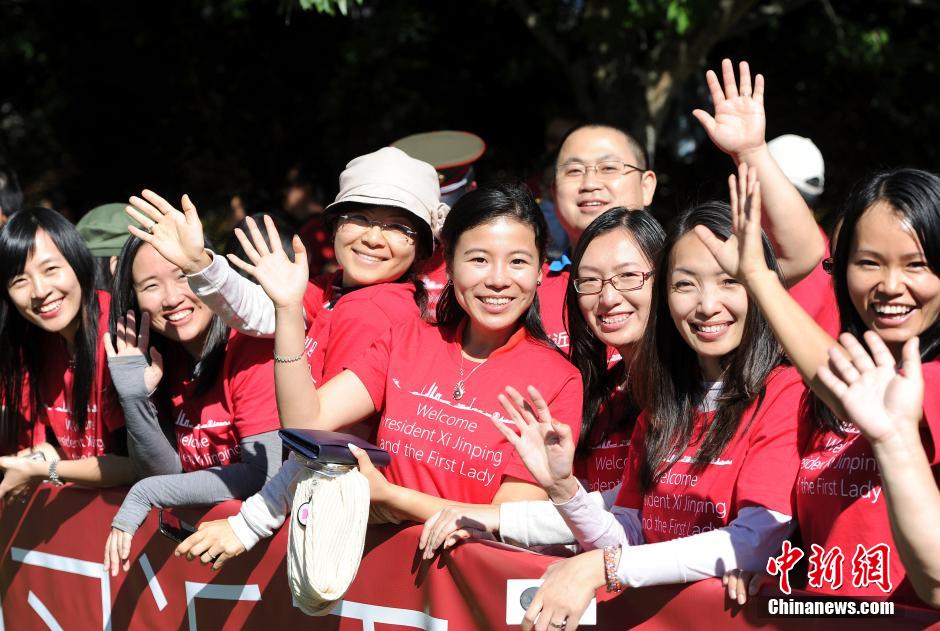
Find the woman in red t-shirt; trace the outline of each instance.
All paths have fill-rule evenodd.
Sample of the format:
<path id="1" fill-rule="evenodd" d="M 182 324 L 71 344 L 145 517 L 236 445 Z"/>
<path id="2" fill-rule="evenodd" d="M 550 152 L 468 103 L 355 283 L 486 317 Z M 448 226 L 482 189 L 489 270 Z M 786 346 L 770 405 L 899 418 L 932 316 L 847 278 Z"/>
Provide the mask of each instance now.
<path id="1" fill-rule="evenodd" d="M 99 485 L 124 484 L 133 478 L 128 458 L 112 453 L 124 451 L 123 418 L 104 368 L 103 338 L 107 335 L 106 321 L 109 295 L 95 291 L 95 271 L 93 258 L 74 227 L 54 210 L 35 208 L 16 213 L 0 232 L 0 279 L 5 287 L 0 305 L 0 403 L 0 454 L 18 454 L 0 458 L 3 479 L 0 483 L 0 498 L 13 490 L 26 491 L 25 482 L 47 478 L 56 483 L 70 481 Z"/>
<path id="2" fill-rule="evenodd" d="M 557 416 L 578 434 L 581 405 L 581 382 L 577 371 L 547 339 L 541 326 L 536 295 L 547 237 L 544 219 L 531 194 L 519 184 L 482 187 L 465 195 L 448 215 L 441 233 L 450 280 L 437 308 L 437 325 L 411 319 L 393 328 L 360 357 L 350 361 L 343 372 L 321 386 L 313 386 L 303 366 L 296 361 L 303 351 L 302 278 L 289 284 L 291 266 L 304 267 L 302 244 L 295 240 L 296 263 L 291 263 L 280 253 L 282 272 L 265 265 L 265 259 L 278 255 L 277 238 L 269 234 L 270 251 L 258 237 L 254 244 L 260 255 L 250 268 L 266 288 L 274 278 L 282 279 L 272 297 L 278 306 L 275 342 L 275 380 L 283 425 L 333 430 L 344 428 L 378 412 L 381 418 L 376 436 L 378 444 L 391 452 L 392 462 L 382 476 L 360 451 L 360 469 L 369 480 L 373 505 L 390 519 L 423 521 L 449 503 L 486 504 L 545 497 L 512 449 L 489 421 L 500 409 L 499 398 L 507 384 L 522 390 L 536 384 L 555 407 Z M 228 520 L 206 525 L 177 551 L 207 561 L 245 551 L 245 542 L 237 538 Z M 247 502 L 240 514 L 256 533 L 270 534 L 270 528 L 255 520 Z"/>
<path id="3" fill-rule="evenodd" d="M 933 602 L 932 589 L 920 569 L 911 575 L 919 581 L 911 584 L 893 538 L 878 463 L 871 444 L 862 437 L 842 403 L 819 378 L 819 368 L 826 365 L 832 348 L 846 352 L 804 312 L 762 264 L 753 247 L 756 217 L 738 225 L 741 254 L 703 235 L 713 252 L 721 252 L 724 268 L 733 269 L 763 310 L 788 356 L 814 391 L 804 414 L 814 430 L 804 445 L 796 492 L 799 526 L 811 567 L 807 589 L 829 595 L 863 597 L 919 605 L 916 590 Z M 940 319 L 940 176 L 913 168 L 885 171 L 859 183 L 846 202 L 834 253 L 832 274 L 844 332 L 859 340 L 868 329 L 879 336 L 897 362 L 901 360 L 904 344 L 919 335 L 925 392 L 919 433 L 935 476 L 940 474 L 940 397 Z M 734 591 L 742 602 L 749 587 L 743 580 L 733 580 Z M 814 566 L 829 572 L 812 572 Z"/>
<path id="4" fill-rule="evenodd" d="M 691 581 L 717 576 L 727 567 L 760 568 L 791 531 L 793 483 L 799 467 L 797 415 L 804 389 L 797 372 L 783 365 L 780 350 L 760 312 L 749 300 L 743 287 L 721 268 L 695 234 L 704 227 L 728 239 L 733 229 L 728 205 L 714 201 L 681 214 L 670 228 L 656 271 L 648 326 L 634 355 L 632 383 L 644 409 L 634 428 L 623 485 L 611 512 L 591 502 L 571 470 L 574 443 L 567 429 L 554 421 L 548 405 L 536 398 L 535 415 L 523 408 L 518 399 L 506 407 L 521 433 L 498 423 L 504 434 L 524 456 L 527 466 L 548 494 L 586 552 L 551 566 L 526 615 L 525 629 L 537 618 L 558 628 L 576 622 L 596 590 L 606 583 L 609 589 Z M 764 237 L 761 252 L 771 269 L 779 269 L 768 238 Z M 732 206 L 737 206 L 737 193 L 732 191 Z"/>
<path id="5" fill-rule="evenodd" d="M 132 236 L 123 247 L 115 275 L 112 314 L 117 345 L 109 347 L 109 366 L 127 421 L 131 456 L 140 479 L 130 490 L 114 519 L 105 554 L 105 568 L 116 575 L 122 560 L 126 571 L 132 536 L 153 506 L 164 507 L 211 504 L 230 498 L 244 498 L 254 493 L 280 469 L 281 455 L 277 409 L 273 390 L 271 342 L 234 333 L 193 294 L 181 270 L 161 256 L 153 247 Z M 150 353 L 150 367 L 143 354 Z"/>

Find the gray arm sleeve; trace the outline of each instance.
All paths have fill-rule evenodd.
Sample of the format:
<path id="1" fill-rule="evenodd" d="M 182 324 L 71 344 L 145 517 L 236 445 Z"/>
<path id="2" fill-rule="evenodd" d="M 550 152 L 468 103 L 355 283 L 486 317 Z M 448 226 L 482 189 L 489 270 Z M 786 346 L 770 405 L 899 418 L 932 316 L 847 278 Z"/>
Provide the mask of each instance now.
<path id="1" fill-rule="evenodd" d="M 207 268 L 186 277 L 191 289 L 212 311 L 220 316 L 226 324 L 244 334 L 254 337 L 273 337 L 275 325 L 275 312 L 274 305 L 261 286 L 240 275 L 230 267 L 225 257 L 210 252 L 213 261 Z"/>
<path id="2" fill-rule="evenodd" d="M 138 479 L 159 475 L 178 473 L 182 471 L 180 459 L 176 450 L 176 440 L 172 425 L 165 427 L 160 423 L 155 406 L 151 401 L 144 382 L 144 371 L 149 364 L 143 355 L 125 357 L 108 357 L 108 364 L 111 375 L 124 415 L 127 432 L 129 453 L 134 471 Z"/>
<path id="3" fill-rule="evenodd" d="M 152 507 L 162 508 L 197 505 L 210 505 L 229 499 L 243 499 L 257 492 L 265 483 L 276 475 L 281 465 L 281 442 L 276 430 L 245 438 L 240 444 L 242 461 L 235 463 L 192 472 L 146 478 L 136 483 L 129 492 L 111 525 L 132 535 L 143 522 Z"/>

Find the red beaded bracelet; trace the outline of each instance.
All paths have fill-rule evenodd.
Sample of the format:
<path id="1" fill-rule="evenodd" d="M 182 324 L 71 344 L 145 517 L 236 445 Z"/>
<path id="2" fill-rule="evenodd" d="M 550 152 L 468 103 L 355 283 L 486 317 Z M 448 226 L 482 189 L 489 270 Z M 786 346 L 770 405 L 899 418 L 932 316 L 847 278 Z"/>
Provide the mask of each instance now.
<path id="1" fill-rule="evenodd" d="M 622 591 L 624 587 L 617 575 L 618 563 L 618 554 L 621 550 L 621 546 L 608 546 L 604 548 L 604 561 L 605 567 L 606 587 L 608 592 L 618 592 Z"/>

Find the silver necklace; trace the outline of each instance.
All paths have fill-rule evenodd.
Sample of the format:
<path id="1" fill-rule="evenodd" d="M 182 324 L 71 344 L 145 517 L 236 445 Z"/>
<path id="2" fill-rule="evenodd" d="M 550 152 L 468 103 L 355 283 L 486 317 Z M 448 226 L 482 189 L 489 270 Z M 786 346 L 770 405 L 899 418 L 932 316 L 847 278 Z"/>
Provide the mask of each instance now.
<path id="1" fill-rule="evenodd" d="M 476 365 L 465 377 L 464 374 L 464 356 L 461 350 L 461 361 L 459 371 L 459 378 L 455 384 L 453 391 L 454 400 L 459 400 L 465 395 L 465 383 L 476 371 L 478 369 L 485 364 L 487 360 L 485 360 Z"/>

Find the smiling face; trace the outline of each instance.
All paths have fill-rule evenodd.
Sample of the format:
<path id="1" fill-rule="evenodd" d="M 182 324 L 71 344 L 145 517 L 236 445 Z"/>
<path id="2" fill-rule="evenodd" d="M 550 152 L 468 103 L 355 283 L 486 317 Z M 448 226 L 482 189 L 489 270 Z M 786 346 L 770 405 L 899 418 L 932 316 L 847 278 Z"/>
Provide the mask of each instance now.
<path id="1" fill-rule="evenodd" d="M 609 283 L 604 284 L 600 294 L 578 295 L 578 302 L 581 313 L 594 335 L 604 344 L 617 348 L 624 357 L 628 356 L 629 348 L 640 339 L 646 326 L 652 294 L 652 282 L 646 280 L 641 288 L 628 291 L 618 291 Z M 598 236 L 586 247 L 577 271 L 577 279 L 593 278 L 608 279 L 616 275 L 631 274 L 624 279 L 630 280 L 651 270 L 653 265 L 645 256 L 633 236 L 627 230 L 617 229 Z"/>
<path id="2" fill-rule="evenodd" d="M 930 269 L 920 243 L 907 221 L 889 204 L 882 201 L 871 206 L 858 220 L 849 253 L 846 282 L 851 300 L 866 327 L 875 331 L 896 352 L 910 338 L 920 334 L 935 322 L 940 311 L 940 277 Z"/>
<path id="3" fill-rule="evenodd" d="M 656 184 L 655 174 L 651 171 L 629 169 L 624 173 L 612 178 L 599 178 L 596 170 L 588 169 L 582 177 L 566 178 L 556 173 L 554 188 L 554 198 L 557 215 L 573 243 L 593 220 L 605 211 L 618 206 L 629 208 L 642 208 L 651 204 Z M 616 129 L 602 127 L 584 127 L 570 134 L 560 149 L 556 168 L 575 163 L 592 166 L 606 160 L 617 160 L 635 166 L 641 161 L 624 134 Z"/>
<path id="4" fill-rule="evenodd" d="M 721 374 L 720 359 L 740 346 L 748 307 L 748 296 L 743 286 L 723 271 L 706 247 L 691 231 L 677 241 L 670 255 L 668 271 L 668 304 L 671 316 L 681 336 L 698 356 L 703 375 L 708 381 L 719 381 Z"/>
<path id="5" fill-rule="evenodd" d="M 533 301 L 541 274 L 541 263 L 533 228 L 512 218 L 500 217 L 493 221 L 482 224 L 463 232 L 457 240 L 449 270 L 457 302 L 469 316 L 470 322 L 468 330 L 476 343 L 484 343 L 487 339 L 498 345 L 511 335 Z"/>
<path id="6" fill-rule="evenodd" d="M 36 232 L 33 250 L 27 259 L 22 272 L 11 279 L 7 286 L 7 290 L 13 304 L 22 317 L 45 331 L 61 334 L 69 340 L 73 339 L 80 322 L 82 291 L 76 274 L 59 249 L 44 230 L 40 229 Z"/>
<path id="7" fill-rule="evenodd" d="M 139 308 L 150 315 L 152 329 L 169 339 L 180 342 L 193 357 L 200 355 L 213 315 L 209 308 L 194 295 L 182 271 L 164 258 L 151 245 L 143 244 L 137 252 L 132 265 L 132 277 Z"/>
<path id="8" fill-rule="evenodd" d="M 377 226 L 363 229 L 351 223 L 345 225 L 339 222 L 334 239 L 334 248 L 337 261 L 343 270 L 343 286 L 365 286 L 397 280 L 411 268 L 416 256 L 416 243 L 404 241 L 392 232 L 382 230 Z M 401 209 L 389 207 L 351 207 L 340 212 L 345 215 L 362 217 L 369 220 L 391 225 L 395 224 L 418 230 L 418 220 L 410 213 Z"/>

